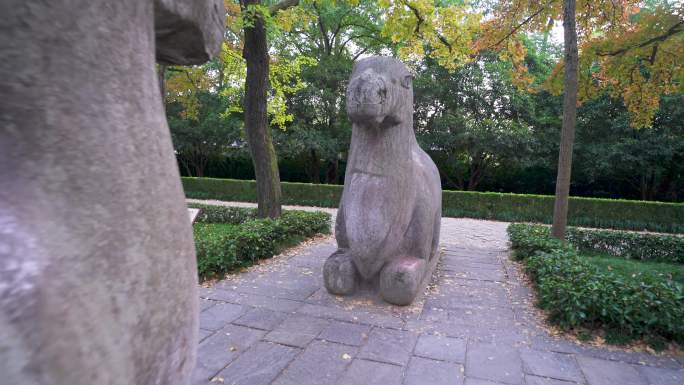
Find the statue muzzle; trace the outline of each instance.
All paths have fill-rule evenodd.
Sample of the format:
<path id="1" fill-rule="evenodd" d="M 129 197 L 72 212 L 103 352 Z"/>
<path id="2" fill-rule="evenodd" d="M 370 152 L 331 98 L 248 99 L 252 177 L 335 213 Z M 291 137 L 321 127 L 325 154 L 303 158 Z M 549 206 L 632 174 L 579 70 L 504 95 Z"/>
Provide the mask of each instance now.
<path id="1" fill-rule="evenodd" d="M 356 120 L 377 118 L 384 115 L 386 102 L 387 90 L 385 83 L 382 77 L 370 72 L 365 72 L 350 82 L 347 97 L 347 111 L 351 120 L 356 121 Z"/>

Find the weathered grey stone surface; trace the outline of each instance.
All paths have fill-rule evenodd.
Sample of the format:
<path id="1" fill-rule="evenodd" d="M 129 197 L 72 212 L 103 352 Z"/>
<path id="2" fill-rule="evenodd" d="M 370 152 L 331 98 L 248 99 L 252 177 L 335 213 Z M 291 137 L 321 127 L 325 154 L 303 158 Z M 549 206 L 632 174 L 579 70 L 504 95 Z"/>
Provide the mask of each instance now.
<path id="1" fill-rule="evenodd" d="M 360 287 L 378 289 L 382 298 L 393 304 L 406 305 L 411 303 L 430 275 L 437 261 L 441 212 L 441 185 L 438 171 L 430 157 L 418 146 L 413 130 L 413 102 L 412 77 L 404 65 L 396 59 L 385 57 L 372 57 L 356 62 L 347 90 L 347 113 L 353 125 L 352 136 L 343 192 L 338 213 L 336 227 L 337 251 L 326 261 L 323 272 L 326 287 L 331 293 L 345 295 L 350 294 Z"/>
<path id="2" fill-rule="evenodd" d="M 414 332 L 399 330 L 377 328 L 372 330 L 369 336 L 368 341 L 359 353 L 359 357 L 365 359 L 399 365 L 406 365 L 409 360 L 417 339 L 417 335 Z"/>
<path id="3" fill-rule="evenodd" d="M 285 321 L 266 336 L 266 340 L 279 343 L 290 346 L 304 347 L 314 339 L 328 324 L 327 320 L 304 316 L 293 316 Z"/>
<path id="4" fill-rule="evenodd" d="M 258 342 L 246 352 L 240 356 L 217 375 L 212 383 L 221 383 L 235 385 L 269 385 L 300 352 L 299 349 L 277 344 L 266 342 Z"/>
<path id="5" fill-rule="evenodd" d="M 402 368 L 398 366 L 377 362 L 365 360 L 354 360 L 338 385 L 356 385 L 360 384 L 371 385 L 400 385 L 402 382 Z"/>
<path id="6" fill-rule="evenodd" d="M 680 385 L 684 383 L 684 369 L 677 370 L 671 369 L 667 369 L 657 368 L 645 366 L 639 366 L 638 369 L 641 373 L 648 381 L 649 384 L 670 385 Z"/>
<path id="7" fill-rule="evenodd" d="M 287 314 L 273 311 L 262 308 L 254 308 L 232 323 L 237 325 L 241 325 L 257 329 L 269 331 L 281 323 L 286 318 Z"/>
<path id="8" fill-rule="evenodd" d="M 220 329 L 230 322 L 237 319 L 243 315 L 248 310 L 243 306 L 230 303 L 220 303 L 201 312 L 199 319 L 200 319 L 199 326 L 203 329 L 212 331 Z"/>
<path id="9" fill-rule="evenodd" d="M 530 349 L 526 349 L 520 351 L 523 364 L 523 369 L 527 374 L 544 377 L 549 377 L 561 380 L 576 382 L 582 382 L 584 378 L 574 356 L 560 353 L 556 353 L 542 352 Z"/>
<path id="10" fill-rule="evenodd" d="M 463 366 L 459 364 L 448 362 L 428 359 L 420 357 L 412 357 L 405 375 L 404 385 L 463 385 L 464 380 L 463 375 Z"/>
<path id="11" fill-rule="evenodd" d="M 272 385 L 336 385 L 338 381 L 352 361 L 355 355 L 357 348 L 324 341 L 314 341 L 288 366 Z"/>
<path id="12" fill-rule="evenodd" d="M 525 385 L 577 385 L 581 383 L 570 382 L 556 379 L 548 377 L 543 377 L 531 375 L 525 375 Z"/>
<path id="13" fill-rule="evenodd" d="M 193 383 L 207 383 L 218 372 L 224 368 L 261 339 L 266 332 L 245 327 L 230 324 L 222 329 L 215 332 L 200 343 L 198 349 L 198 360 L 193 375 Z"/>
<path id="14" fill-rule="evenodd" d="M 189 65 L 205 63 L 220 52 L 224 32 L 225 12 L 222 0 L 154 0 L 154 20 L 157 61 L 162 64 L 181 65 Z"/>
<path id="15" fill-rule="evenodd" d="M 517 350 L 509 346 L 484 343 L 471 343 L 468 347 L 468 355 L 466 361 L 465 370 L 468 376 L 514 385 L 519 385 L 523 384 L 523 376 L 521 359 Z"/>
<path id="16" fill-rule="evenodd" d="M 421 357 L 460 363 L 465 363 L 466 347 L 466 340 L 463 339 L 437 335 L 423 334 L 425 335 L 421 335 L 414 350 L 414 354 Z"/>
<path id="17" fill-rule="evenodd" d="M 370 330 L 370 326 L 344 322 L 333 321 L 320 333 L 319 338 L 329 341 L 355 346 L 359 346 L 365 343 L 368 338 Z"/>
<path id="18" fill-rule="evenodd" d="M 0 3 L 0 91 L 0 307 L 0 384 L 126 384 L 185 384 L 195 363 L 198 315 L 197 280 L 192 234 L 155 73 L 155 23 L 168 22 L 158 46 L 159 56 L 174 64 L 205 60 L 219 48 L 223 11 L 221 1 L 161 0 L 70 0 L 66 1 L 4 0 Z"/>
<path id="19" fill-rule="evenodd" d="M 643 385 L 646 383 L 643 377 L 637 371 L 634 367 L 622 362 L 617 362 L 581 356 L 577 356 L 577 360 L 589 385 L 610 385 L 614 384 L 635 385 Z"/>

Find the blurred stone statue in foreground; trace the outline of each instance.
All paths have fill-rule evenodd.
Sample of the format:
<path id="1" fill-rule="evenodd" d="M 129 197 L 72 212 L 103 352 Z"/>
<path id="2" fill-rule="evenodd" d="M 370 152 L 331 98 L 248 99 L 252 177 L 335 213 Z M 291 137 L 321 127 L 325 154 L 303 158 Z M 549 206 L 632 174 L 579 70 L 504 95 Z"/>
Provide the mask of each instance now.
<path id="1" fill-rule="evenodd" d="M 197 340 L 198 304 L 196 264 L 192 233 L 155 71 L 155 58 L 163 64 L 200 64 L 218 53 L 223 38 L 225 10 L 221 0 L 73 0 L 65 1 L 3 0 L 0 4 L 0 50 L 4 59 L 0 63 L 0 356 L 0 385 L 68 385 L 119 384 L 124 385 L 187 384 L 194 365 Z"/>
<path id="2" fill-rule="evenodd" d="M 372 57 L 356 62 L 347 90 L 347 113 L 353 125 L 351 145 L 343 193 L 339 207 L 336 226 L 337 251 L 329 257 L 324 266 L 324 280 L 327 290 L 333 294 L 348 295 L 360 288 L 377 290 L 385 301 L 398 305 L 409 305 L 430 277 L 439 256 L 438 250 L 441 212 L 441 184 L 437 168 L 431 159 L 418 145 L 413 130 L 413 102 L 412 77 L 404 65 L 396 59 L 384 57 Z"/>

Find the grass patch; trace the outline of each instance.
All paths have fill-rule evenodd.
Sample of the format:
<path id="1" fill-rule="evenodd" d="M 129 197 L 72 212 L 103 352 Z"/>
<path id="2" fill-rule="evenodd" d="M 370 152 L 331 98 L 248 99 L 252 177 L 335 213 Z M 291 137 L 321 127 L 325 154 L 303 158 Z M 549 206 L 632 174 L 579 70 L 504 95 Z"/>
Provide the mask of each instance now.
<path id="1" fill-rule="evenodd" d="M 661 277 L 664 280 L 672 280 L 684 285 L 684 265 L 680 264 L 629 260 L 622 258 L 603 255 L 598 254 L 585 257 L 588 262 L 603 272 L 611 272 L 622 277 L 624 279 L 638 279 L 643 275 L 649 275 Z"/>

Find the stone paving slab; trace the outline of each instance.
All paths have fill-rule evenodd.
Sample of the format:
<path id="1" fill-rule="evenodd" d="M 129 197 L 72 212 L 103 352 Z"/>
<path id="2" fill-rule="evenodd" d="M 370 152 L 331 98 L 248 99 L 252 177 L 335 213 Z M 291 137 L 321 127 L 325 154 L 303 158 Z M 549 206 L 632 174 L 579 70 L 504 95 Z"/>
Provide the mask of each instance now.
<path id="1" fill-rule="evenodd" d="M 205 292 L 200 294 L 203 298 L 214 301 L 231 303 L 232 304 L 243 305 L 255 307 L 260 307 L 275 311 L 286 312 L 292 312 L 301 307 L 304 304 L 302 302 L 267 296 L 252 294 L 242 293 L 228 289 L 224 290 L 211 288 L 203 291 Z"/>
<path id="2" fill-rule="evenodd" d="M 466 375 L 477 378 L 489 380 L 506 384 L 519 385 L 523 383 L 523 378 L 522 363 L 519 352 L 514 347 L 487 343 L 476 343 L 468 343 L 468 348 L 465 367 Z"/>
<path id="3" fill-rule="evenodd" d="M 400 385 L 403 381 L 403 371 L 402 367 L 385 363 L 363 360 L 354 360 L 345 374 L 337 385 L 357 385 L 361 384 L 368 385 Z"/>
<path id="4" fill-rule="evenodd" d="M 466 377 L 464 383 L 466 385 L 507 385 L 502 383 L 501 383 L 472 377 Z"/>
<path id="5" fill-rule="evenodd" d="M 442 218 L 442 256 L 428 288 L 409 307 L 397 307 L 360 294 L 350 297 L 331 296 L 323 287 L 321 269 L 325 259 L 337 248 L 331 236 L 292 255 L 280 256 L 240 273 L 231 275 L 209 287 L 200 288 L 200 324 L 198 358 L 193 384 L 270 384 L 399 385 L 420 384 L 509 385 L 684 385 L 684 365 L 680 358 L 583 345 L 548 334 L 543 321 L 534 310 L 534 296 L 516 265 L 508 258 L 506 223 L 465 219 Z"/>
<path id="6" fill-rule="evenodd" d="M 647 380 L 649 384 L 672 385 L 680 385 L 684 384 L 684 371 L 680 370 L 655 368 L 647 366 L 638 366 L 637 368 L 641 375 Z"/>
<path id="7" fill-rule="evenodd" d="M 198 351 L 198 358 L 195 370 L 193 374 L 193 384 L 203 384 L 209 381 L 238 356 L 260 340 L 265 333 L 261 331 L 234 325 L 229 325 L 224 328 L 214 333 L 199 344 Z"/>
<path id="8" fill-rule="evenodd" d="M 426 334 L 424 334 L 419 337 L 414 353 L 417 356 L 437 360 L 461 363 L 465 363 L 467 339 L 449 337 L 445 336 Z"/>
<path id="9" fill-rule="evenodd" d="M 294 315 L 286 320 L 266 336 L 266 340 L 273 342 L 296 347 L 305 348 L 329 323 L 329 321 L 304 315 Z"/>
<path id="10" fill-rule="evenodd" d="M 199 329 L 198 340 L 200 343 L 205 339 L 213 334 L 214 332 L 202 329 Z"/>
<path id="11" fill-rule="evenodd" d="M 523 364 L 523 369 L 525 373 L 536 376 L 545 377 L 572 382 L 584 382 L 584 377 L 576 361 L 574 356 L 566 354 L 550 352 L 546 352 L 529 349 L 523 349 L 520 351 Z"/>
<path id="12" fill-rule="evenodd" d="M 578 385 L 578 383 L 565 381 L 547 377 L 542 377 L 531 375 L 525 375 L 526 385 Z"/>
<path id="13" fill-rule="evenodd" d="M 361 346 L 367 342 L 371 327 L 367 325 L 335 321 L 331 321 L 329 325 L 323 330 L 319 336 L 320 339 L 355 346 Z"/>
<path id="14" fill-rule="evenodd" d="M 200 313 L 200 329 L 215 331 L 223 327 L 230 322 L 240 317 L 246 310 L 244 306 L 227 303 L 220 303 Z"/>
<path id="15" fill-rule="evenodd" d="M 404 385 L 463 385 L 463 366 L 455 363 L 435 360 L 419 357 L 412 357 L 405 374 Z"/>
<path id="16" fill-rule="evenodd" d="M 304 352 L 295 359 L 274 382 L 274 385 L 335 385 L 342 376 L 356 354 L 357 348 L 324 341 L 315 341 L 308 345 Z"/>
<path id="17" fill-rule="evenodd" d="M 407 364 L 417 340 L 417 335 L 410 331 L 375 328 L 370 333 L 367 343 L 362 348 L 359 355 L 360 358 L 403 366 Z"/>
<path id="18" fill-rule="evenodd" d="M 269 331 L 281 323 L 287 318 L 287 314 L 274 311 L 262 308 L 253 308 L 233 322 L 233 324 L 262 330 Z"/>
<path id="19" fill-rule="evenodd" d="M 300 349 L 268 342 L 259 342 L 241 355 L 218 374 L 211 383 L 219 383 L 235 385 L 268 385 L 272 383 L 295 357 L 300 353 Z"/>
<path id="20" fill-rule="evenodd" d="M 217 302 L 207 299 L 200 298 L 200 312 L 204 311 L 213 306 L 217 304 Z"/>
<path id="21" fill-rule="evenodd" d="M 612 385 L 616 384 L 627 385 L 646 385 L 647 381 L 639 373 L 634 367 L 622 362 L 610 361 L 581 356 L 580 355 L 577 359 L 589 385 Z"/>

